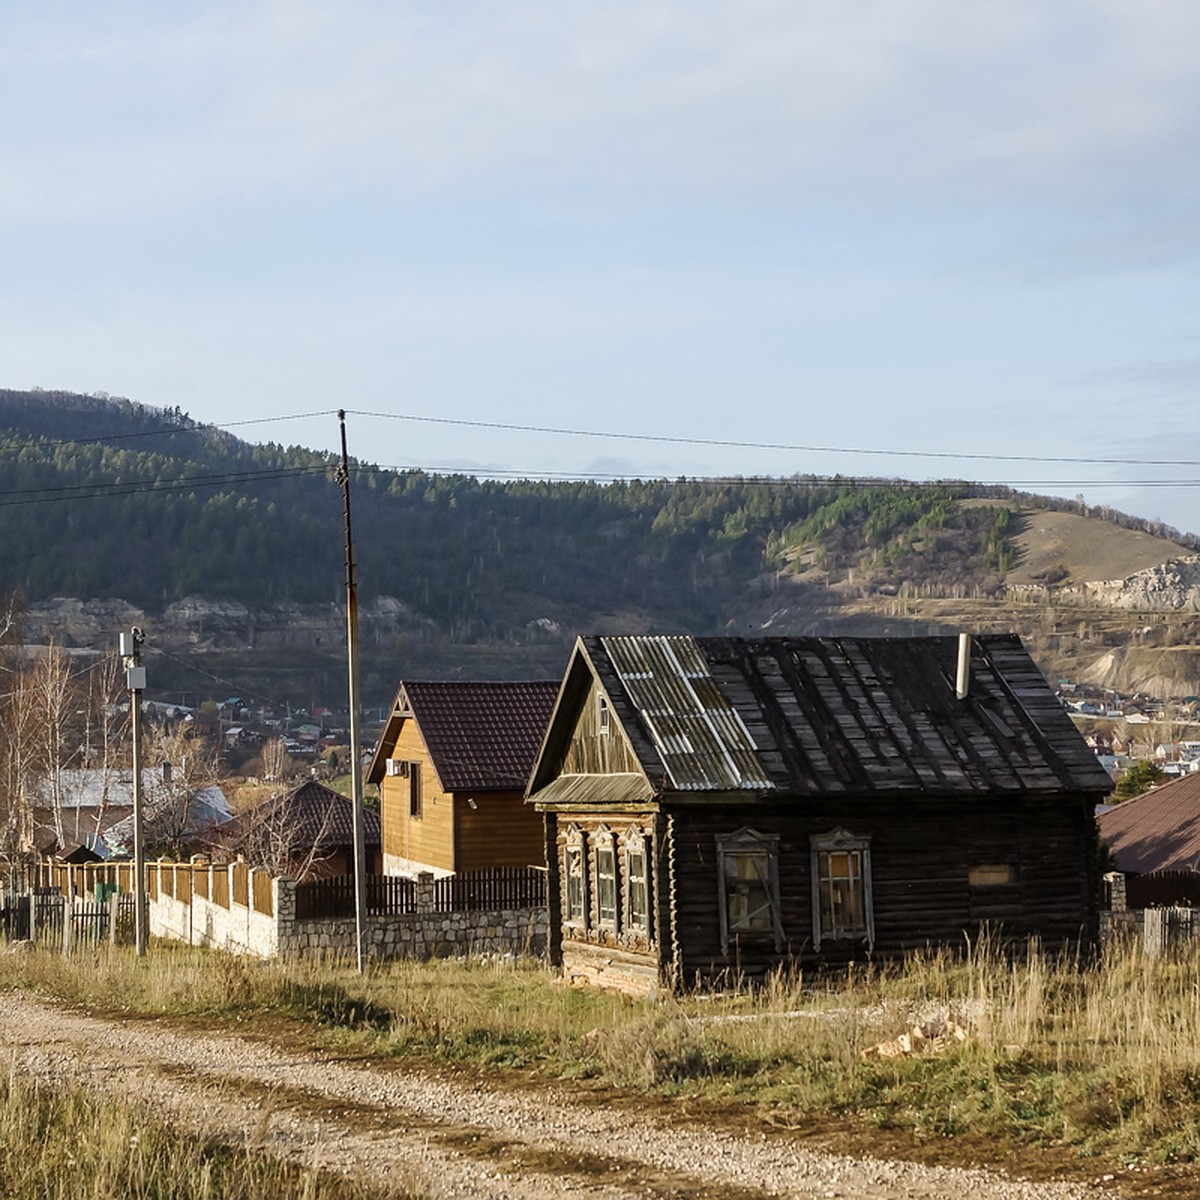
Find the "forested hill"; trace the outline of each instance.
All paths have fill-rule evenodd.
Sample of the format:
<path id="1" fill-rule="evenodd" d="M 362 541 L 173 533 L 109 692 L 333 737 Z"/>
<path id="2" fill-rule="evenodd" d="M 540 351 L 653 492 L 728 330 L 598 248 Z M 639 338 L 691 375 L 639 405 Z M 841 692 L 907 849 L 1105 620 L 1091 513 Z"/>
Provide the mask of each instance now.
<path id="1" fill-rule="evenodd" d="M 998 588 L 1010 561 L 1012 511 L 1030 498 L 992 491 L 984 504 L 969 485 L 920 486 L 891 481 L 859 483 L 810 479 L 591 483 L 503 481 L 382 470 L 358 462 L 351 471 L 361 597 L 393 596 L 455 642 L 503 641 L 543 617 L 567 630 L 604 627 L 722 630 L 734 614 L 763 597 L 799 563 L 812 586 L 890 591 L 908 582 L 989 592 Z M 186 414 L 109 398 L 60 393 L 0 391 L 0 590 L 20 590 L 31 603 L 55 596 L 124 599 L 151 613 L 189 595 L 248 603 L 341 601 L 344 590 L 342 505 L 333 456 L 300 448 L 252 444 L 195 424 Z"/>

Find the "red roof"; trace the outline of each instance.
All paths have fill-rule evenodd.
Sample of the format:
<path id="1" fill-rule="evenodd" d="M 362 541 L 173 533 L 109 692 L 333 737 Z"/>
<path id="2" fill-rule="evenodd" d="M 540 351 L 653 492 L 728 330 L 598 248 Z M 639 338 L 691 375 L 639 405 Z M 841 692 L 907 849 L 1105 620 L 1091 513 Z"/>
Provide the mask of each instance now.
<path id="1" fill-rule="evenodd" d="M 416 681 L 403 683 L 398 694 L 393 716 L 414 718 L 443 788 L 447 791 L 525 789 L 558 695 L 559 681 Z M 377 763 L 392 752 L 399 734 L 399 721 L 392 719 L 385 730 L 372 767 L 371 778 L 375 778 Z"/>
<path id="2" fill-rule="evenodd" d="M 1178 778 L 1122 803 L 1099 815 L 1098 822 L 1101 837 L 1109 846 L 1120 871 L 1140 875 L 1153 872 L 1197 870 L 1200 865 L 1200 773 L 1192 773 Z"/>

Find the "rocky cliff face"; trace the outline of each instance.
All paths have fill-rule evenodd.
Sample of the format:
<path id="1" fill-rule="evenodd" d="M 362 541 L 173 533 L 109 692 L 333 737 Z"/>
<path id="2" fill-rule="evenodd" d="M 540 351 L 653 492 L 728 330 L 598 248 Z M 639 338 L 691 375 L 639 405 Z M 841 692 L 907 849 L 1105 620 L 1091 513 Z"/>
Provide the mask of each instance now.
<path id="1" fill-rule="evenodd" d="M 1200 612 L 1200 556 L 1190 556 L 1185 558 L 1174 558 L 1155 566 L 1135 573 L 1125 579 L 1082 583 L 1063 590 L 1108 607 L 1151 612 Z"/>
<path id="2" fill-rule="evenodd" d="M 282 604 L 254 610 L 239 602 L 213 601 L 190 597 L 168 606 L 160 616 L 151 615 L 121 600 L 83 601 L 61 597 L 30 606 L 22 622 L 28 642 L 53 642 L 65 648 L 114 649 L 119 633 L 135 625 L 142 628 L 151 642 L 166 647 L 196 650 L 259 650 L 277 647 L 328 647 L 346 644 L 346 618 L 343 606 Z M 383 597 L 359 610 L 360 630 L 364 641 L 382 642 L 402 635 L 423 639 L 432 635 L 433 623 L 410 612 L 399 600 Z"/>

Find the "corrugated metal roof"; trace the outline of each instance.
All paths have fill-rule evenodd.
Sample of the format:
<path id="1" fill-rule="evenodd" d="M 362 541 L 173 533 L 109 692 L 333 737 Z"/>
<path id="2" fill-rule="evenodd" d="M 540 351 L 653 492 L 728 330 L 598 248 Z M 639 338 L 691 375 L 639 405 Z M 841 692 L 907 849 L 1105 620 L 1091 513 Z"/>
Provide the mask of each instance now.
<path id="1" fill-rule="evenodd" d="M 989 795 L 1034 791 L 1108 794 L 1112 783 L 1058 703 L 1045 680 L 1015 634 L 973 637 L 970 686 L 965 701 L 955 697 L 956 637 L 899 638 L 707 638 L 644 636 L 582 638 L 580 645 L 613 700 L 648 779 L 665 783 L 663 790 L 873 794 Z"/>
<path id="2" fill-rule="evenodd" d="M 1162 871 L 1200 870 L 1200 772 L 1179 778 L 1119 804 L 1098 816 L 1099 835 L 1108 844 L 1119 871 L 1140 874 Z"/>
<path id="3" fill-rule="evenodd" d="M 641 636 L 633 637 L 605 637 L 600 640 L 626 692 L 641 715 L 675 790 L 771 790 L 774 786 L 757 754 L 754 741 L 738 713 L 719 687 L 694 638 L 686 636 Z"/>

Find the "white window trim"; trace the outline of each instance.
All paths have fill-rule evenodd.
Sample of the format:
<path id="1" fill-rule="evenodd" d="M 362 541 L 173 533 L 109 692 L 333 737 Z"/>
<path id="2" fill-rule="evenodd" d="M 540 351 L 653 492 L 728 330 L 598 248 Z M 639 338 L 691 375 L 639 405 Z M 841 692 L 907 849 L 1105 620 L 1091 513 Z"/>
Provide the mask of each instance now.
<path id="1" fill-rule="evenodd" d="M 585 835 L 579 826 L 573 823 L 565 831 L 562 850 L 562 887 L 563 921 L 564 927 L 579 930 L 587 930 L 589 923 L 588 855 Z M 577 917 L 568 915 L 570 890 L 570 861 L 573 854 L 578 856 L 581 897 L 580 913 Z"/>
<path id="2" fill-rule="evenodd" d="M 624 834 L 621 854 L 624 885 L 624 930 L 631 935 L 650 938 L 652 925 L 651 874 L 649 851 L 649 841 L 644 830 L 632 825 Z M 644 895 L 644 920 L 637 924 L 632 917 L 630 901 L 633 876 L 629 864 L 631 853 L 640 855 L 642 862 L 642 883 Z"/>
<path id="3" fill-rule="evenodd" d="M 785 945 L 780 899 L 778 861 L 779 834 L 763 834 L 749 827 L 745 827 L 731 834 L 717 836 L 717 854 L 719 909 L 722 952 L 728 958 L 733 939 L 744 938 L 760 941 L 771 938 L 778 953 Z M 747 933 L 730 930 L 729 926 L 725 860 L 727 856 L 735 856 L 741 854 L 765 855 L 767 860 L 767 878 L 761 881 L 764 885 L 771 917 L 772 933 Z"/>
<path id="4" fill-rule="evenodd" d="M 870 836 L 855 835 L 841 826 L 823 834 L 811 835 L 811 886 L 813 939 L 814 949 L 819 952 L 823 941 L 845 940 L 826 933 L 821 928 L 821 894 L 820 855 L 824 852 L 856 852 L 860 854 L 862 895 L 865 932 L 853 935 L 855 941 L 865 941 L 869 949 L 873 948 L 875 938 L 870 841 Z"/>
<path id="5" fill-rule="evenodd" d="M 593 833 L 590 839 L 591 847 L 591 857 L 595 878 L 593 893 L 595 900 L 595 928 L 616 932 L 621 922 L 621 906 L 619 864 L 615 835 L 607 825 L 601 825 Z M 601 888 L 599 866 L 599 856 L 603 852 L 610 854 L 612 863 L 612 918 L 606 918 L 601 915 L 600 904 Z"/>

